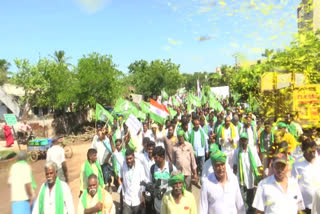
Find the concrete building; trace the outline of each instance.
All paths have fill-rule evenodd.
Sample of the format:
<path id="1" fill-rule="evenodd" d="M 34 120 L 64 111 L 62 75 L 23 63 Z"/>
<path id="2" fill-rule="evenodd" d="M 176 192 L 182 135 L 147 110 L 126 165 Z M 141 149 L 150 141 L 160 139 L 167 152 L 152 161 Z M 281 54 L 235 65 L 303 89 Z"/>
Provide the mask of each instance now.
<path id="1" fill-rule="evenodd" d="M 320 27 L 320 0 L 302 0 L 297 10 L 298 26 L 298 31 L 301 32 L 312 31 L 316 32 Z"/>

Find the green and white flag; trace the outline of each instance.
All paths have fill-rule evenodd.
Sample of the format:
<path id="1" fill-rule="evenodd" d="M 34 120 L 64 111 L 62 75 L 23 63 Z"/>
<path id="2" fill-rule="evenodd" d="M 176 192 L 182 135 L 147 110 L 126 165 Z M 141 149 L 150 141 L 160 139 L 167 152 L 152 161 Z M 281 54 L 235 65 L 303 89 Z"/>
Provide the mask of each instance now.
<path id="1" fill-rule="evenodd" d="M 95 116 L 96 120 L 104 121 L 108 121 L 107 120 L 111 123 L 113 123 L 114 118 L 113 117 L 111 113 L 104 108 L 104 107 L 97 103 L 96 106 L 96 111 Z"/>
<path id="2" fill-rule="evenodd" d="M 161 95 L 164 100 L 168 100 L 169 97 L 167 93 L 163 90 L 161 91 Z"/>

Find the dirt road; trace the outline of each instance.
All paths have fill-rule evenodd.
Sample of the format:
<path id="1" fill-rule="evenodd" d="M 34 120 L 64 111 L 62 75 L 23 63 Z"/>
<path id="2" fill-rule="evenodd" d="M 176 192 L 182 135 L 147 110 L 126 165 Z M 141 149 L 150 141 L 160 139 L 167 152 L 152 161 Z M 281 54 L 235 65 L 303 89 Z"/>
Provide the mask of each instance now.
<path id="1" fill-rule="evenodd" d="M 73 156 L 71 159 L 67 159 L 67 165 L 69 172 L 69 185 L 71 189 L 72 194 L 75 207 L 77 210 L 79 190 L 80 180 L 79 178 L 80 168 L 86 159 L 86 155 L 87 151 L 90 146 L 89 142 L 77 145 L 72 145 L 73 152 Z M 10 196 L 10 190 L 8 184 L 8 179 L 9 167 L 4 169 L 0 169 L 0 209 L 3 214 L 11 213 Z M 39 160 L 36 162 L 31 164 L 34 177 L 37 184 L 36 194 L 38 194 L 39 189 L 41 185 L 45 180 L 44 169 L 45 160 Z M 197 204 L 199 200 L 199 189 L 193 186 L 193 192 L 196 198 Z M 119 202 L 119 195 L 114 191 L 112 194 L 113 199 L 115 202 Z"/>

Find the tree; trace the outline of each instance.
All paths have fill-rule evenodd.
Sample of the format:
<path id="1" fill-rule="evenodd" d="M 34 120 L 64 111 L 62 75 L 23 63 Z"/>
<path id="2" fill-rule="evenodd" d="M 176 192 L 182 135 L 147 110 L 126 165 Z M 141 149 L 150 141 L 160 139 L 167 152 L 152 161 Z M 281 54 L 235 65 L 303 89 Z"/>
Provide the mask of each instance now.
<path id="1" fill-rule="evenodd" d="M 70 65 L 68 64 L 67 64 L 67 60 L 70 58 L 65 56 L 65 51 L 61 50 L 58 51 L 55 51 L 53 57 L 53 58 L 57 64 L 61 64 Z"/>
<path id="2" fill-rule="evenodd" d="M 117 69 L 115 64 L 113 63 L 111 55 L 102 55 L 98 53 L 91 53 L 82 57 L 78 62 L 76 73 L 78 83 L 75 87 L 77 98 L 76 107 L 84 108 L 88 106 L 93 107 L 95 106 L 97 102 L 102 104 L 109 105 L 113 104 L 116 99 L 121 95 L 124 89 L 121 79 L 123 78 L 123 73 Z"/>
<path id="3" fill-rule="evenodd" d="M 267 61 L 271 61 L 270 60 L 274 52 L 274 50 L 272 49 L 265 49 L 265 51 L 266 52 L 262 53 L 262 56 L 267 58 Z"/>
<path id="4" fill-rule="evenodd" d="M 0 85 L 2 85 L 7 81 L 8 77 L 8 74 L 9 70 L 8 72 L 10 65 L 11 64 L 4 59 L 0 59 Z"/>
<path id="5" fill-rule="evenodd" d="M 168 95 L 172 95 L 176 93 L 177 89 L 181 87 L 184 79 L 179 70 L 180 66 L 173 63 L 169 60 L 154 60 L 149 63 L 144 60 L 140 60 L 130 64 L 128 68 L 129 70 L 129 75 L 128 77 L 129 83 L 135 87 L 137 93 L 142 94 L 148 96 L 156 95 L 160 95 L 161 90 L 165 90 L 168 94 Z"/>

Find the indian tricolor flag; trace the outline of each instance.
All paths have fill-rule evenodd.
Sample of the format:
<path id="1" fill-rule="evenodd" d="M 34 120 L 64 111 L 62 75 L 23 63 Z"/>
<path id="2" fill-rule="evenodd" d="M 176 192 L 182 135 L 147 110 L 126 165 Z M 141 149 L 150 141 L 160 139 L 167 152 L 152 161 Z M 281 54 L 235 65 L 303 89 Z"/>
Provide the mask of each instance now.
<path id="1" fill-rule="evenodd" d="M 150 118 L 155 121 L 161 124 L 164 124 L 167 117 L 170 115 L 169 112 L 165 106 L 165 105 L 160 104 L 156 101 L 152 99 L 150 99 Z"/>

